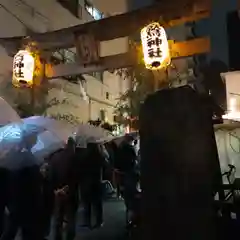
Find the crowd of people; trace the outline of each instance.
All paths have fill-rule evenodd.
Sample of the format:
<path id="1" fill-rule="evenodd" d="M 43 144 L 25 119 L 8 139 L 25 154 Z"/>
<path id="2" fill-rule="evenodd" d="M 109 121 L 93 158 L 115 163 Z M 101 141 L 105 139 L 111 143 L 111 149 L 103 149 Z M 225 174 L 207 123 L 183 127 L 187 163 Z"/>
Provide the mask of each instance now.
<path id="1" fill-rule="evenodd" d="M 36 143 L 36 139 L 30 138 L 24 140 L 22 146 L 18 146 L 15 150 L 9 152 L 5 157 L 7 162 L 9 158 L 16 158 L 16 160 L 23 163 L 21 168 L 11 169 L 0 167 L 0 240 L 14 240 L 19 231 L 22 240 L 41 240 L 48 239 L 51 231 L 54 240 L 66 239 L 71 240 L 75 239 L 76 220 L 79 204 L 83 205 L 84 217 L 83 226 L 90 229 L 102 227 L 104 222 L 103 215 L 103 196 L 104 192 L 103 179 L 109 180 L 116 188 L 117 196 L 124 198 L 127 209 L 132 209 L 134 202 L 134 196 L 137 190 L 137 185 L 139 181 L 139 173 L 137 153 L 134 146 L 135 144 L 133 136 L 126 136 L 124 140 L 118 147 L 114 140 L 105 144 L 99 143 L 88 143 L 86 147 L 77 147 L 76 141 L 72 138 L 69 138 L 65 148 L 61 149 L 47 157 L 41 166 L 37 165 L 34 160 L 35 156 L 31 152 L 32 146 Z M 92 219 L 92 209 L 94 214 L 95 219 Z M 53 227 L 50 226 L 53 221 Z M 65 238 L 62 236 L 65 232 Z"/>

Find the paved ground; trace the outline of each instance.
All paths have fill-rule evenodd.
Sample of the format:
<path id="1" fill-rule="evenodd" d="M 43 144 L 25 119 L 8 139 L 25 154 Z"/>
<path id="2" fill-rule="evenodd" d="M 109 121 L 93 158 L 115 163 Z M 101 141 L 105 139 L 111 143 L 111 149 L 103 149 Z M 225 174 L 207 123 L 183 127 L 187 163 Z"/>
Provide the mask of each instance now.
<path id="1" fill-rule="evenodd" d="M 102 228 L 93 230 L 89 230 L 81 227 L 82 221 L 83 219 L 82 214 L 83 212 L 81 208 L 79 209 L 77 225 L 76 227 L 77 229 L 77 235 L 76 240 L 125 240 L 126 233 L 125 228 L 125 207 L 123 202 L 119 200 L 115 199 L 111 199 L 104 203 L 104 225 Z M 19 240 L 22 238 L 18 235 L 15 240 Z M 53 240 L 51 234 L 49 240 Z"/>
<path id="2" fill-rule="evenodd" d="M 79 216 L 79 217 L 77 229 L 78 234 L 77 239 L 82 240 L 115 240 L 123 240 L 125 235 L 125 208 L 123 202 L 114 199 L 107 201 L 104 206 L 104 226 L 100 229 L 93 230 L 91 231 L 80 227 L 82 217 L 82 213 L 80 211 Z"/>

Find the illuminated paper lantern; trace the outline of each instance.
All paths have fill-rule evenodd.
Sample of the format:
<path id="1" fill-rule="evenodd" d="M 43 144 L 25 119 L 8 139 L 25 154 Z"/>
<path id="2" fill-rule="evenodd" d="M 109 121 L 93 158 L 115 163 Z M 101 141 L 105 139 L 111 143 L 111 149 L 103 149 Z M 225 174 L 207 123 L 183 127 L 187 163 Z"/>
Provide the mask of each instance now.
<path id="1" fill-rule="evenodd" d="M 159 23 L 155 22 L 148 25 L 141 30 L 141 39 L 143 51 L 145 65 L 147 69 L 156 70 L 166 67 L 170 64 L 171 59 L 170 59 L 168 42 L 166 33 L 163 27 L 161 27 Z"/>
<path id="2" fill-rule="evenodd" d="M 13 85 L 18 87 L 20 86 L 24 86 L 31 87 L 33 84 L 34 75 L 35 65 L 35 60 L 31 53 L 29 51 L 25 50 L 21 50 L 14 56 L 13 65 L 13 77 L 12 81 Z"/>

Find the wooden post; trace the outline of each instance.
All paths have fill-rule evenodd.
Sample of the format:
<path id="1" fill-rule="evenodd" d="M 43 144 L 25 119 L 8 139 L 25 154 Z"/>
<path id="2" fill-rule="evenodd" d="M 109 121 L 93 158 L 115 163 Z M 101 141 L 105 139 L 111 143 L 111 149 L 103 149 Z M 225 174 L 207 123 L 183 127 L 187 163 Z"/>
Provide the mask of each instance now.
<path id="1" fill-rule="evenodd" d="M 30 90 L 31 92 L 31 101 L 30 99 L 32 115 L 34 115 L 35 111 L 36 103 L 36 95 L 37 87 L 42 87 L 43 84 L 45 84 L 46 76 L 46 61 L 45 56 L 43 57 L 41 57 L 41 61 L 42 65 L 41 74 L 40 76 L 37 76 L 33 78 L 33 84 Z M 38 78 L 40 79 L 36 79 L 36 77 Z M 40 81 L 40 86 L 39 84 Z"/>
<path id="2" fill-rule="evenodd" d="M 147 240 L 163 239 L 176 240 L 180 239 L 191 240 L 216 240 L 214 210 L 212 205 L 213 201 L 213 192 L 215 187 L 216 175 L 219 171 L 219 167 L 215 164 L 218 160 L 218 156 L 210 112 L 204 105 L 200 96 L 188 86 L 171 89 L 165 89 L 148 96 L 141 108 L 139 120 L 140 124 L 141 152 L 141 173 L 142 201 L 141 236 L 139 239 Z"/>
<path id="3" fill-rule="evenodd" d="M 30 115 L 34 115 L 35 109 L 35 86 L 36 88 L 35 84 L 35 80 L 33 78 L 33 84 L 30 90 L 31 92 L 30 91 L 31 97 L 30 103 L 31 105 L 31 110 L 32 114 Z"/>
<path id="4" fill-rule="evenodd" d="M 92 100 L 89 96 L 89 102 L 88 109 L 89 121 L 92 120 L 91 117 L 91 108 Z"/>
<path id="5" fill-rule="evenodd" d="M 158 83 L 159 80 L 158 75 L 158 71 L 152 71 L 154 79 L 154 91 L 157 91 L 158 89 L 158 85 L 159 81 Z"/>
<path id="6" fill-rule="evenodd" d="M 167 88 L 168 88 L 169 84 L 168 73 L 168 69 L 163 69 L 156 71 L 151 71 L 153 72 L 154 80 L 154 91 L 156 91 L 160 89 Z"/>

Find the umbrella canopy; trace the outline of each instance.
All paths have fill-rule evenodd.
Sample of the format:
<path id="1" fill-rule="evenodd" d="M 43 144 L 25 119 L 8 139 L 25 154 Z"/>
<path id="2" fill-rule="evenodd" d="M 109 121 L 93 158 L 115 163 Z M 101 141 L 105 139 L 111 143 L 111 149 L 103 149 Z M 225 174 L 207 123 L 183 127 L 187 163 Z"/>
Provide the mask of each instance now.
<path id="1" fill-rule="evenodd" d="M 20 169 L 24 167 L 39 164 L 38 160 L 30 153 L 26 148 L 30 147 L 36 144 L 36 140 L 38 135 L 46 130 L 44 128 L 19 122 L 20 123 L 12 123 L 0 128 L 0 167 L 12 170 L 13 169 Z"/>
<path id="2" fill-rule="evenodd" d="M 115 136 L 110 136 L 112 135 L 105 137 L 104 137 L 97 140 L 95 141 L 98 143 L 106 143 L 111 141 L 115 139 Z"/>
<path id="3" fill-rule="evenodd" d="M 103 140 L 109 138 L 113 136 L 110 131 L 108 131 L 100 127 L 92 126 L 94 125 L 85 124 L 81 124 L 77 126 L 76 135 L 76 142 L 79 137 L 82 139 L 84 138 L 86 142 L 94 142 L 105 141 Z"/>
<path id="4" fill-rule="evenodd" d="M 37 116 L 34 116 L 30 117 L 22 119 L 24 123 L 35 125 L 41 127 L 43 127 L 50 132 L 56 136 L 56 138 L 61 139 L 61 140 L 66 142 L 70 135 L 71 137 L 72 135 L 74 130 L 72 126 L 66 124 L 50 118 L 49 117 Z"/>
<path id="5" fill-rule="evenodd" d="M 18 145 L 28 138 L 29 137 L 38 135 L 40 133 L 45 131 L 45 128 L 31 124 L 27 124 L 22 122 L 15 122 L 6 125 L 2 127 L 0 127 L 0 145 L 5 147 L 13 145 Z"/>
<path id="6" fill-rule="evenodd" d="M 139 139 L 138 140 L 140 139 L 139 132 L 130 132 L 132 133 L 123 134 L 125 135 L 118 136 L 113 139 L 116 144 L 119 145 L 125 140 L 126 136 L 131 136 L 135 139 Z"/>
<path id="7" fill-rule="evenodd" d="M 40 160 L 38 161 L 43 161 L 45 157 L 46 157 L 57 151 L 65 146 L 65 141 L 62 140 L 58 138 L 51 132 L 46 130 L 38 135 L 36 145 L 33 146 L 31 150 L 34 155 Z"/>
<path id="8" fill-rule="evenodd" d="M 141 136 L 139 136 L 139 132 L 138 131 L 134 131 L 134 132 L 127 133 L 126 136 L 131 136 L 135 139 L 137 139 Z"/>
<path id="9" fill-rule="evenodd" d="M 17 113 L 4 99 L 0 97 L 0 112 L 1 110 L 0 119 L 0 126 L 3 126 L 12 122 L 21 122 L 21 119 Z"/>

